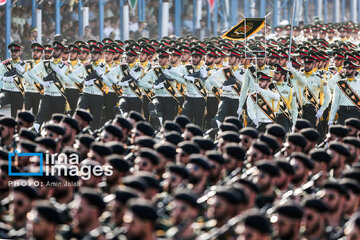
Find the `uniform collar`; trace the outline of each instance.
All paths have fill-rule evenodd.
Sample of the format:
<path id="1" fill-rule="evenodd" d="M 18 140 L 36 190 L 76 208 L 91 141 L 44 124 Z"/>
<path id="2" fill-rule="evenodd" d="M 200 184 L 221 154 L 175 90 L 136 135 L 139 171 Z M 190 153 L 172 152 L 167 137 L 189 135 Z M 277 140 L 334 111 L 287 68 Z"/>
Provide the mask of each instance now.
<path id="1" fill-rule="evenodd" d="M 119 65 L 121 61 L 119 60 L 113 62 L 117 65 Z"/>
<path id="2" fill-rule="evenodd" d="M 183 62 L 185 61 L 182 61 L 182 65 L 188 65 L 189 63 L 189 61 Z"/>
<path id="3" fill-rule="evenodd" d="M 260 67 L 257 65 L 258 70 L 264 70 L 264 69 L 266 65 L 265 64 L 261 67 Z"/>
<path id="4" fill-rule="evenodd" d="M 202 64 L 200 63 L 199 65 L 195 66 L 194 64 L 193 68 L 194 66 L 194 70 L 199 70 L 201 68 Z"/>
<path id="5" fill-rule="evenodd" d="M 53 60 L 54 64 L 58 64 L 62 59 L 63 58 L 53 58 Z"/>
<path id="6" fill-rule="evenodd" d="M 166 69 L 167 69 L 169 65 L 165 65 L 167 66 L 161 66 L 161 68 L 165 70 Z"/>
<path id="7" fill-rule="evenodd" d="M 239 65 L 232 67 L 232 70 L 235 71 L 239 68 Z"/>
<path id="8" fill-rule="evenodd" d="M 16 60 L 12 58 L 13 63 L 16 64 L 18 61 L 19 63 L 20 58 L 20 57 L 16 59 Z"/>
<path id="9" fill-rule="evenodd" d="M 130 63 L 128 64 L 131 69 L 136 63 L 135 61 L 134 63 Z"/>
<path id="10" fill-rule="evenodd" d="M 84 61 L 80 61 L 81 64 L 83 64 L 89 61 L 86 60 Z"/>
<path id="11" fill-rule="evenodd" d="M 110 64 L 106 63 L 107 66 L 112 67 L 114 66 L 114 63 L 113 60 Z"/>
<path id="12" fill-rule="evenodd" d="M 179 63 L 175 63 L 177 64 L 172 64 L 172 67 L 178 67 L 179 65 Z"/>
<path id="13" fill-rule="evenodd" d="M 315 69 L 312 70 L 309 72 L 304 71 L 306 77 L 308 77 L 313 74 L 314 70 Z"/>
<path id="14" fill-rule="evenodd" d="M 351 82 L 355 79 L 355 77 L 353 78 L 347 78 L 348 81 Z"/>
<path id="15" fill-rule="evenodd" d="M 140 62 L 141 66 L 146 67 L 148 63 L 148 61 L 146 61 L 141 63 Z"/>
<path id="16" fill-rule="evenodd" d="M 217 64 L 216 67 L 219 68 L 223 68 L 223 64 Z"/>
<path id="17" fill-rule="evenodd" d="M 98 66 L 100 64 L 101 60 L 97 60 L 99 61 L 94 61 L 92 62 L 94 66 Z"/>
<path id="18" fill-rule="evenodd" d="M 42 60 L 40 59 L 38 60 L 34 60 L 34 63 L 37 64 Z"/>
<path id="19" fill-rule="evenodd" d="M 281 85 L 285 82 L 283 81 L 279 82 L 275 81 L 276 85 L 280 86 Z"/>
<path id="20" fill-rule="evenodd" d="M 341 67 L 336 67 L 337 71 L 340 72 L 342 70 L 343 66 L 339 66 Z"/>
<path id="21" fill-rule="evenodd" d="M 244 65 L 244 69 L 248 69 L 250 66 L 251 65 Z"/>
<path id="22" fill-rule="evenodd" d="M 74 67 L 78 62 L 78 60 L 74 60 L 76 61 L 70 61 L 71 65 Z"/>

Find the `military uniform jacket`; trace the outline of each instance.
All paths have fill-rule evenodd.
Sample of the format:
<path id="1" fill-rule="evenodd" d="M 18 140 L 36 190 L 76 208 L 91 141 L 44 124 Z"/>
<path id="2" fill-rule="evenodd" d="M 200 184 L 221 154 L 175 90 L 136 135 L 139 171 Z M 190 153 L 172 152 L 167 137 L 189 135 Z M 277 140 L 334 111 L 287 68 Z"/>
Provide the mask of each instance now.
<path id="1" fill-rule="evenodd" d="M 85 68 L 84 64 L 82 64 L 82 65 L 73 71 L 69 76 L 74 82 L 81 83 L 85 80 L 88 75 Z M 105 74 L 107 72 L 107 68 L 105 64 L 104 63 L 96 62 L 92 62 L 92 67 L 93 65 L 94 70 L 99 69 L 99 71 L 103 72 L 102 79 L 103 83 L 107 85 L 108 86 L 110 85 L 109 81 Z M 103 94 L 94 84 L 88 85 L 85 84 L 84 87 L 83 92 L 86 93 L 94 95 L 103 95 Z"/>
<path id="2" fill-rule="evenodd" d="M 112 64 L 106 64 L 107 70 L 106 68 L 106 73 L 110 72 L 111 70 L 117 67 L 117 66 L 114 61 Z M 111 85 L 107 85 L 109 89 L 109 92 L 115 92 L 112 87 L 112 85 L 110 80 L 105 82 L 109 83 L 107 84 L 111 84 Z"/>
<path id="3" fill-rule="evenodd" d="M 295 69 L 289 69 L 292 75 L 289 77 L 291 84 L 294 88 L 294 90 L 296 94 L 296 96 L 299 100 L 300 101 L 301 94 L 306 84 L 306 80 L 302 74 L 298 71 Z"/>
<path id="4" fill-rule="evenodd" d="M 25 74 L 24 77 L 24 84 L 25 92 L 38 93 L 38 92 L 34 84 L 34 79 L 33 81 L 29 75 L 30 74 Z M 27 62 L 25 66 L 25 71 L 28 72 L 32 70 L 32 68 L 33 68 L 41 62 L 41 60 L 31 60 Z"/>
<path id="5" fill-rule="evenodd" d="M 186 85 L 186 95 L 189 97 L 197 98 L 201 98 L 203 97 L 198 91 L 194 85 L 193 82 L 189 81 L 186 81 L 184 78 L 184 82 Z M 189 75 L 187 68 L 188 65 L 183 65 L 178 67 L 170 69 L 171 73 L 172 73 L 182 78 L 184 76 Z M 194 70 L 194 73 L 199 72 L 203 67 L 205 70 L 205 66 L 204 66 L 200 64 L 197 66 L 193 66 Z"/>
<path id="6" fill-rule="evenodd" d="M 64 87 L 65 87 L 65 83 L 71 85 L 73 84 L 72 80 L 67 76 L 67 74 L 69 66 L 64 64 L 62 60 L 52 59 L 54 60 L 49 60 L 51 61 L 50 65 L 53 70 L 56 65 L 60 68 L 60 72 L 55 74 L 59 80 L 60 80 Z M 48 74 L 45 67 L 44 62 L 42 62 L 38 64 L 29 72 L 29 76 L 36 82 L 42 85 L 44 85 L 44 81 L 43 80 Z M 48 82 L 51 84 L 47 87 L 44 86 L 44 91 L 45 95 L 60 96 L 61 96 L 61 92 L 60 91 L 53 82 Z M 74 81 L 80 83 L 81 81 L 77 79 L 74 79 Z"/>
<path id="7" fill-rule="evenodd" d="M 239 107 L 241 107 L 242 108 L 245 102 L 249 92 L 250 93 L 251 93 L 255 91 L 254 86 L 256 82 L 256 79 L 253 77 L 256 76 L 256 70 L 253 75 L 250 69 L 253 69 L 250 67 L 246 70 L 245 74 L 244 81 L 241 88 L 241 92 L 239 102 Z M 264 65 L 264 66 L 260 68 L 258 66 L 257 70 L 258 72 L 262 72 L 270 76 L 274 75 L 273 74 L 272 70 L 269 65 Z"/>
<path id="8" fill-rule="evenodd" d="M 353 102 L 349 100 L 349 99 L 345 94 L 340 88 L 337 84 L 334 90 L 334 93 L 331 108 L 329 117 L 329 121 L 333 121 L 338 110 L 340 106 L 355 106 Z M 359 75 L 354 78 L 355 79 L 349 80 L 351 79 L 346 79 L 345 81 L 355 93 L 359 96 L 360 96 L 360 77 Z M 342 80 L 344 79 L 340 79 L 338 80 Z"/>
<path id="9" fill-rule="evenodd" d="M 260 108 L 251 97 L 247 97 L 247 110 L 249 118 L 253 121 L 256 119 L 259 123 L 269 123 L 273 121 L 260 109 Z M 280 99 L 280 96 L 278 92 L 267 89 L 261 89 L 259 93 L 260 93 L 272 109 L 274 111 L 275 107 L 277 107 Z M 251 94 L 255 93 L 255 91 L 250 93 Z"/>
<path id="10" fill-rule="evenodd" d="M 152 89 L 158 79 L 154 69 L 160 67 L 159 64 L 145 74 L 139 81 L 138 83 L 139 87 L 140 87 L 144 89 Z M 169 81 L 174 89 L 175 91 L 176 87 L 176 81 L 183 84 L 185 83 L 185 79 L 182 78 L 170 72 L 166 74 L 164 74 L 165 76 Z M 155 90 L 155 96 L 160 97 L 167 97 L 171 96 L 168 92 L 163 86 L 162 88 L 156 89 Z M 161 67 L 163 72 L 168 67 Z M 177 96 L 180 96 L 178 92 L 176 91 L 177 92 Z"/>
<path id="11" fill-rule="evenodd" d="M 281 97 L 283 98 L 286 105 L 289 110 L 291 117 L 292 122 L 295 123 L 297 119 L 298 113 L 298 108 L 297 106 L 295 88 L 284 82 L 281 83 L 273 82 L 274 85 L 277 89 Z M 281 114 L 283 112 L 280 108 L 280 100 L 274 110 L 277 114 Z"/>
<path id="12" fill-rule="evenodd" d="M 328 85 L 328 84 L 312 71 L 309 73 L 304 72 L 304 77 L 306 80 L 306 84 L 303 88 L 302 87 L 300 92 L 301 94 L 299 98 L 303 105 L 307 104 L 311 104 L 309 100 L 307 99 L 305 94 L 304 92 L 305 86 L 309 88 L 314 95 L 318 103 L 321 101 L 319 99 L 320 93 L 324 94 L 324 100 L 322 105 L 319 110 L 324 111 L 326 111 L 325 110 L 329 104 L 331 99 L 330 92 Z"/>
<path id="13" fill-rule="evenodd" d="M 6 90 L 16 92 L 20 92 L 13 81 L 12 82 L 8 82 L 3 80 L 4 75 L 8 72 L 6 68 L 3 63 L 0 62 L 0 88 Z M 18 65 L 20 65 L 24 67 L 25 69 L 25 62 L 21 60 L 15 61 L 13 59 L 9 59 L 12 64 L 14 68 Z M 27 78 L 27 72 L 23 73 L 21 73 L 24 77 L 25 79 L 25 75 Z"/>
<path id="14" fill-rule="evenodd" d="M 76 69 L 82 66 L 82 64 L 80 60 L 76 60 L 78 61 L 70 61 L 69 67 L 68 70 L 68 74 L 67 72 L 68 76 L 70 74 Z M 66 83 L 66 88 L 75 89 L 79 89 L 75 86 L 74 81 L 71 85 L 67 84 Z"/>
<path id="15" fill-rule="evenodd" d="M 118 84 L 125 76 L 122 71 L 120 67 L 124 64 L 120 64 L 107 73 L 106 76 L 109 82 L 105 85 L 112 86 L 112 84 Z M 122 86 L 122 97 L 137 97 L 129 87 L 128 85 L 126 86 Z M 124 65 L 128 65 L 130 71 L 139 67 L 140 64 L 137 62 L 138 63 L 127 64 L 127 63 Z M 136 81 L 139 79 L 135 79 Z"/>
<path id="16" fill-rule="evenodd" d="M 227 81 L 227 79 L 224 72 L 224 68 L 222 68 L 210 75 L 210 76 L 206 82 L 205 81 L 205 85 L 210 92 L 213 86 L 217 88 L 222 88 L 226 85 L 223 84 Z M 223 89 L 221 95 L 222 97 L 226 97 L 234 99 L 236 99 L 239 97 L 232 87 L 234 85 L 228 86 L 232 89 Z M 235 77 L 235 81 L 240 84 L 240 86 L 243 84 L 245 71 L 241 68 L 239 67 L 234 68 L 236 69 L 231 68 L 232 74 L 239 73 L 242 75 L 242 79 L 238 79 L 234 76 Z"/>

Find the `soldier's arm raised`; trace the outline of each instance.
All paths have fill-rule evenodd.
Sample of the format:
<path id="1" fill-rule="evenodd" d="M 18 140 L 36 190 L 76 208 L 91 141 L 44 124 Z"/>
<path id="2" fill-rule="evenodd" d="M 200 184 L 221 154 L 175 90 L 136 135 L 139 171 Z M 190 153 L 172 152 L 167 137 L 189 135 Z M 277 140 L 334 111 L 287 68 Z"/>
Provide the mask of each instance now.
<path id="1" fill-rule="evenodd" d="M 319 110 L 323 111 L 327 108 L 329 104 L 331 99 L 331 95 L 330 90 L 328 85 L 325 81 L 321 80 L 320 86 L 321 86 L 320 88 L 324 95 L 324 100 L 322 105 Z"/>
<path id="2" fill-rule="evenodd" d="M 83 65 L 81 65 L 81 66 L 77 68 L 71 73 L 70 72 L 69 78 L 73 81 L 79 83 L 80 83 L 84 80 L 80 77 L 78 76 L 82 75 L 81 76 L 85 73 L 85 69 Z"/>
<path id="3" fill-rule="evenodd" d="M 330 111 L 329 118 L 329 122 L 333 122 L 336 114 L 339 108 L 340 95 L 340 91 L 339 87 L 336 86 L 334 92 L 334 94 Z"/>
<path id="4" fill-rule="evenodd" d="M 155 78 L 154 74 L 155 74 L 153 69 L 152 69 L 146 73 L 140 80 L 139 78 L 138 85 L 138 86 L 144 89 L 151 89 L 153 86 L 154 78 Z"/>
<path id="5" fill-rule="evenodd" d="M 40 85 L 44 85 L 44 83 L 41 79 L 41 78 L 36 75 L 39 73 L 46 73 L 44 66 L 44 64 L 42 63 L 40 63 L 36 65 L 33 69 L 29 71 L 28 75 L 36 82 L 42 84 Z"/>
<path id="6" fill-rule="evenodd" d="M 251 77 L 250 74 L 251 74 L 249 69 L 248 69 L 245 74 L 245 76 L 243 84 L 241 88 L 241 92 L 239 102 L 239 108 L 242 108 L 246 100 L 248 93 L 250 78 Z"/>

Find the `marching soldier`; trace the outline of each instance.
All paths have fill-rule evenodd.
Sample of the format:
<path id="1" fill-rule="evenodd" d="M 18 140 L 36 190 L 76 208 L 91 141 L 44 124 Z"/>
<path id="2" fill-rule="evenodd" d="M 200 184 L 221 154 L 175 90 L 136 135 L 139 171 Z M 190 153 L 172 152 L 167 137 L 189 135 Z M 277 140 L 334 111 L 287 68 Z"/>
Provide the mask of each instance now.
<path id="1" fill-rule="evenodd" d="M 140 53 L 139 60 L 140 64 L 143 68 L 140 78 L 146 74 L 152 67 L 152 65 L 149 59 L 151 56 L 152 55 L 150 50 L 144 45 L 142 45 L 140 49 Z M 150 94 L 149 97 L 148 97 L 147 93 L 153 94 L 152 93 L 151 89 L 147 89 L 146 91 L 148 92 L 142 92 L 143 104 L 143 108 L 144 116 L 146 120 L 149 120 L 149 111 L 148 107 L 151 100 Z"/>
<path id="2" fill-rule="evenodd" d="M 207 85 L 211 84 L 213 86 L 222 90 L 220 105 L 215 117 L 213 120 L 212 127 L 217 129 L 224 120 L 226 116 L 236 116 L 236 110 L 237 112 L 239 102 L 238 99 L 240 95 L 241 87 L 245 71 L 241 68 L 239 64 L 242 53 L 234 48 L 230 49 L 229 67 L 225 67 L 217 71 L 208 78 Z"/>
<path id="3" fill-rule="evenodd" d="M 53 50 L 54 50 L 52 45 L 46 44 L 43 45 L 44 51 L 44 60 L 51 60 L 52 58 Z"/>
<path id="4" fill-rule="evenodd" d="M 296 94 L 294 88 L 290 86 L 285 81 L 288 71 L 279 65 L 275 65 L 274 81 L 270 86 L 270 90 L 276 90 L 280 95 L 280 99 L 277 106 L 273 109 L 277 112 L 276 118 L 276 122 L 284 127 L 287 132 L 291 129 L 291 121 L 294 126 L 297 119 L 298 111 L 295 94 Z"/>
<path id="5" fill-rule="evenodd" d="M 24 76 L 25 80 L 24 84 L 25 90 L 24 101 L 25 105 L 25 109 L 28 110 L 32 109 L 32 111 L 35 116 L 38 114 L 38 110 L 41 96 L 40 94 L 44 94 L 44 88 L 40 84 L 36 83 L 32 80 L 26 79 L 28 78 Z M 37 65 L 41 62 L 41 60 L 43 53 L 44 49 L 42 45 L 38 43 L 33 43 L 31 46 L 33 60 L 28 61 L 25 70 L 28 72 Z"/>
<path id="6" fill-rule="evenodd" d="M 69 76 L 74 82 L 80 83 L 84 82 L 84 88 L 82 93 L 79 98 L 78 105 L 77 103 L 78 108 L 89 109 L 94 118 L 91 124 L 91 129 L 93 130 L 99 127 L 100 125 L 101 116 L 103 104 L 103 96 L 108 93 L 107 84 L 109 87 L 108 81 L 105 75 L 107 69 L 106 65 L 100 62 L 100 57 L 102 49 L 96 45 L 90 45 L 91 58 L 91 62 L 85 63 L 78 68 L 73 71 Z"/>
<path id="7" fill-rule="evenodd" d="M 359 75 L 355 75 L 359 66 L 354 64 L 350 61 L 346 61 L 344 66 L 345 70 L 345 76 L 341 75 L 340 80 L 336 84 L 334 91 L 333 99 L 328 124 L 331 125 L 334 123 L 335 115 L 337 112 L 339 117 L 338 120 L 339 124 L 344 124 L 345 120 L 351 117 L 360 118 L 360 106 L 359 104 L 360 100 L 359 96 L 360 92 L 360 80 Z"/>
<path id="8" fill-rule="evenodd" d="M 29 72 L 29 76 L 36 82 L 44 86 L 44 96 L 41 97 L 39 112 L 34 125 L 35 129 L 38 130 L 41 124 L 46 121 L 50 120 L 53 113 L 64 113 L 67 102 L 65 94 L 65 88 L 64 83 L 71 85 L 72 81 L 68 78 L 67 74 L 69 70 L 68 66 L 62 62 L 61 55 L 65 48 L 65 46 L 59 42 L 55 41 L 53 44 L 54 51 L 53 52 L 53 59 L 51 62 L 50 60 L 44 61 L 37 65 Z"/>
<path id="9" fill-rule="evenodd" d="M 277 106 L 280 99 L 280 93 L 276 92 L 269 89 L 269 86 L 271 82 L 271 77 L 262 72 L 258 72 L 257 80 L 258 79 L 260 84 L 254 84 L 254 90 L 256 91 L 250 93 L 247 102 L 247 110 L 249 118 L 252 122 L 249 125 L 257 128 L 259 132 L 264 132 L 267 125 L 276 122 L 276 113 L 274 112 L 275 106 Z"/>
<path id="10" fill-rule="evenodd" d="M 23 105 L 24 97 L 23 99 L 24 89 L 22 77 L 27 74 L 25 71 L 25 64 L 20 58 L 22 51 L 22 46 L 15 43 L 10 43 L 8 48 L 12 57 L 2 62 L 0 66 L 0 75 L 2 91 L 0 95 L 0 109 L 5 105 L 10 104 L 11 108 L 11 116 L 16 117 L 17 111 L 21 109 Z"/>

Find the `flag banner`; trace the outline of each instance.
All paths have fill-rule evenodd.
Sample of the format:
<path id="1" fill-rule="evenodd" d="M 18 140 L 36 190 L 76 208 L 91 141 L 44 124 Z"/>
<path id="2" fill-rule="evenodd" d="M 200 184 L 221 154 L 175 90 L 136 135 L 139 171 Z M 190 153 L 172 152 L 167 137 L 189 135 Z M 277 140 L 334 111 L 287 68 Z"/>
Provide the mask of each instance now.
<path id="1" fill-rule="evenodd" d="M 231 28 L 228 32 L 227 32 L 221 37 L 224 38 L 234 40 L 244 40 L 246 35 L 246 37 L 247 38 L 261 30 L 265 25 L 265 18 L 246 18 L 246 34 L 245 33 L 245 19 L 244 19 L 239 23 L 235 26 Z"/>
<path id="2" fill-rule="evenodd" d="M 132 12 L 134 12 L 137 4 L 138 0 L 128 0 L 129 4 L 130 7 Z"/>
<path id="3" fill-rule="evenodd" d="M 208 3 L 210 8 L 210 12 L 213 12 L 214 7 L 215 3 L 216 0 L 207 0 Z"/>
<path id="4" fill-rule="evenodd" d="M 5 5 L 7 0 L 0 0 L 0 6 Z"/>

